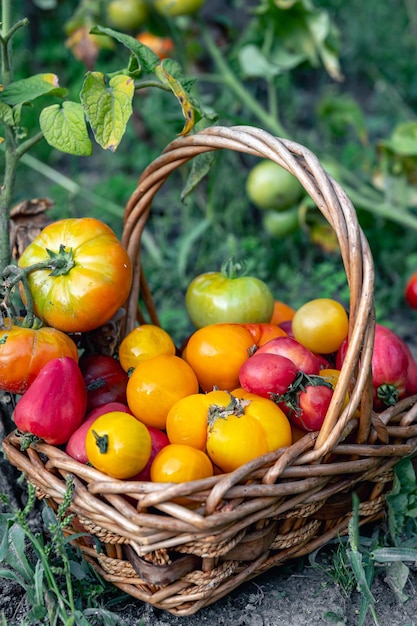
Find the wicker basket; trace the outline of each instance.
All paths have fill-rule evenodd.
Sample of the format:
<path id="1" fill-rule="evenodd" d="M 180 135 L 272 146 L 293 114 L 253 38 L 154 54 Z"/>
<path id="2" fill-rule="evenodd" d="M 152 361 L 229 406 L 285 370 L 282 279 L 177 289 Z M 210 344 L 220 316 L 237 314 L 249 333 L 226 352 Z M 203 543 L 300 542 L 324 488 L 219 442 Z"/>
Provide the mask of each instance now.
<path id="1" fill-rule="evenodd" d="M 140 241 L 154 195 L 174 170 L 199 154 L 220 149 L 231 149 L 275 161 L 296 176 L 336 232 L 350 290 L 350 323 L 349 346 L 338 385 L 321 431 L 308 434 L 290 447 L 260 457 L 231 473 L 188 483 L 173 485 L 115 480 L 70 458 L 60 448 L 38 443 L 21 452 L 18 433 L 11 433 L 2 444 L 11 464 L 19 468 L 54 509 L 63 500 L 68 475 L 73 476 L 74 486 L 71 509 L 75 514 L 69 533 L 78 534 L 74 541 L 104 578 L 134 597 L 177 615 L 190 615 L 224 596 L 244 582 L 290 559 L 309 553 L 332 538 L 345 532 L 351 515 L 353 491 L 357 493 L 361 502 L 359 511 L 361 524 L 383 516 L 386 493 L 390 490 L 394 465 L 402 457 L 415 454 L 417 448 L 416 397 L 406 399 L 377 416 L 372 411 L 371 361 L 374 335 L 373 264 L 368 244 L 359 226 L 354 208 L 341 187 L 325 173 L 315 155 L 301 145 L 274 137 L 254 127 L 213 127 L 194 135 L 177 139 L 145 170 L 126 208 L 123 241 L 134 263 L 134 282 L 127 308 L 125 333 L 142 317 L 138 308 L 139 292 L 153 322 L 157 324 L 158 318 L 140 264 Z M 178 496 L 185 496 L 196 505 L 188 508 L 178 503 Z M 349 404 L 341 409 L 348 388 Z"/>

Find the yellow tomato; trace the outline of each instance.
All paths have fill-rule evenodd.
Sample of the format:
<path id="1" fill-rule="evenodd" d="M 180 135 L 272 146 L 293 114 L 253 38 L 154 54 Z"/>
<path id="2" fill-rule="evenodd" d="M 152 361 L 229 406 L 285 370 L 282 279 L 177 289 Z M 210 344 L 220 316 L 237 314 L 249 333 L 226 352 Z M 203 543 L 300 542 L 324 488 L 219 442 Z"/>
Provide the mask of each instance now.
<path id="1" fill-rule="evenodd" d="M 150 471 L 152 482 L 169 482 L 178 483 L 191 481 L 206 478 L 213 475 L 213 467 L 211 462 L 207 455 L 202 451 L 187 445 L 175 444 L 169 444 L 162 449 L 155 457 L 152 463 Z"/>
<path id="2" fill-rule="evenodd" d="M 198 392 L 198 380 L 190 365 L 179 357 L 172 355 L 162 355 L 142 362 L 137 365 L 129 379 L 126 390 L 128 406 L 137 419 L 147 425 L 164 430 L 168 413 L 172 406 L 181 398 Z"/>
<path id="3" fill-rule="evenodd" d="M 130 414 L 116 411 L 104 414 L 97 418 L 87 431 L 85 442 L 88 461 L 97 469 L 115 478 L 126 479 L 136 475 L 144 468 L 150 459 L 152 443 L 150 434 L 147 427 Z"/>
<path id="4" fill-rule="evenodd" d="M 321 354 L 329 354 L 337 351 L 348 334 L 349 321 L 346 311 L 342 304 L 330 298 L 319 298 L 310 301 L 301 306 L 296 312 L 292 320 L 292 331 L 295 339 L 313 352 Z"/>
<path id="5" fill-rule="evenodd" d="M 154 357 L 162 355 L 174 355 L 176 350 L 174 342 L 170 336 L 165 330 L 158 326 L 150 324 L 143 324 L 132 330 L 121 342 L 118 353 L 121 366 L 126 372 L 135 367 L 141 362 Z"/>
<path id="6" fill-rule="evenodd" d="M 168 438 L 171 443 L 188 445 L 204 451 L 206 448 L 208 415 L 209 401 L 207 397 L 209 394 L 196 393 L 182 398 L 173 405 L 168 413 L 166 421 L 166 430 Z"/>

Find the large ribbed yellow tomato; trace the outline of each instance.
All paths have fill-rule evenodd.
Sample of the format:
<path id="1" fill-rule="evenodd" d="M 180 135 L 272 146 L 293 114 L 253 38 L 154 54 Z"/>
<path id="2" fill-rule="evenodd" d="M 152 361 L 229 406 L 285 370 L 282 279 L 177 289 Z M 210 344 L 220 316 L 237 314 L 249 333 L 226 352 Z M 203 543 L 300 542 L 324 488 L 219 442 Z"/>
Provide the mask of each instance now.
<path id="1" fill-rule="evenodd" d="M 19 260 L 19 267 L 24 268 L 41 263 L 41 268 L 30 272 L 28 278 L 29 287 L 34 303 L 35 314 L 47 324 L 65 332 L 85 332 L 96 328 L 107 322 L 127 299 L 131 286 L 132 274 L 129 256 L 111 228 L 99 220 L 85 217 L 64 219 L 54 222 L 47 226 L 24 251 Z"/>

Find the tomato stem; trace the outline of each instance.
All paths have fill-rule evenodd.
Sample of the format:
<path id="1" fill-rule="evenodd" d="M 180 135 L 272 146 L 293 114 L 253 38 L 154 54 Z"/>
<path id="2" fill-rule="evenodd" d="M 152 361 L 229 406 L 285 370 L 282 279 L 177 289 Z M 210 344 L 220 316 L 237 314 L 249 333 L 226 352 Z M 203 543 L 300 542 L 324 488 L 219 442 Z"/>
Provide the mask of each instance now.
<path id="1" fill-rule="evenodd" d="M 210 404 L 208 411 L 208 422 L 209 428 L 211 431 L 217 419 L 227 419 L 228 416 L 233 415 L 239 417 L 243 415 L 245 411 L 245 407 L 250 404 L 250 400 L 239 399 L 231 394 L 228 390 L 227 392 L 230 398 L 229 404 L 225 407 L 221 405 L 215 404 Z"/>
<path id="2" fill-rule="evenodd" d="M 94 430 L 92 432 L 95 438 L 96 444 L 99 449 L 101 455 L 102 454 L 106 454 L 108 450 L 109 440 L 108 441 L 108 436 L 109 435 L 105 434 L 101 436 Z"/>
<path id="3" fill-rule="evenodd" d="M 391 406 L 395 405 L 398 401 L 399 397 L 399 392 L 397 388 L 393 385 L 389 384 L 381 384 L 377 389 L 377 397 L 387 406 Z"/>

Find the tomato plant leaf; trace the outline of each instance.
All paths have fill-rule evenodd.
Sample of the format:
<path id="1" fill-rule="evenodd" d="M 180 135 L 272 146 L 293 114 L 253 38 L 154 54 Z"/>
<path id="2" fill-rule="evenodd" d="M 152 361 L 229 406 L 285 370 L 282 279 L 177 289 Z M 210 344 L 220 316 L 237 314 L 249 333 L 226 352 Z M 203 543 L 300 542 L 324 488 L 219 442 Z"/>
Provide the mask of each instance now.
<path id="1" fill-rule="evenodd" d="M 89 137 L 82 104 L 68 101 L 60 105 L 52 105 L 42 110 L 40 116 L 40 127 L 48 144 L 66 153 L 81 156 L 89 156 L 92 152 L 92 143 Z"/>
<path id="2" fill-rule="evenodd" d="M 80 96 L 85 113 L 90 124 L 97 142 L 103 149 L 116 150 L 124 134 L 127 123 L 132 113 L 132 101 L 134 93 L 134 83 L 132 78 L 121 74 L 111 77 L 107 83 L 107 78 L 100 72 L 89 72 L 86 76 Z"/>
<path id="3" fill-rule="evenodd" d="M 133 58 L 130 59 L 128 70 L 129 75 L 134 76 L 140 75 L 142 72 L 147 73 L 152 73 L 157 65 L 160 63 L 160 59 L 150 48 L 139 42 L 136 38 L 109 28 L 99 26 L 95 26 L 89 31 L 93 34 L 105 34 L 113 38 L 130 50 Z"/>
<path id="4" fill-rule="evenodd" d="M 5 87 L 0 93 L 0 100 L 4 103 L 13 106 L 34 100 L 40 96 L 48 94 L 63 97 L 67 94 L 67 90 L 59 87 L 58 77 L 54 74 L 48 73 L 46 74 L 38 74 L 24 79 L 18 80 Z"/>
<path id="5" fill-rule="evenodd" d="M 8 105 L 0 101 L 0 123 L 4 124 L 5 125 L 12 126 L 14 123 L 13 112 L 12 108 Z"/>
<path id="6" fill-rule="evenodd" d="M 155 69 L 155 73 L 162 83 L 168 85 L 181 105 L 182 110 L 185 120 L 186 120 L 183 128 L 179 135 L 183 136 L 189 133 L 194 126 L 194 108 L 182 84 L 171 74 L 167 70 L 161 62 Z"/>

